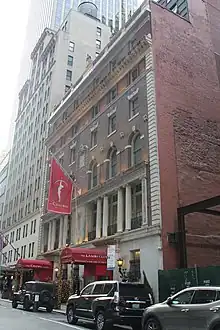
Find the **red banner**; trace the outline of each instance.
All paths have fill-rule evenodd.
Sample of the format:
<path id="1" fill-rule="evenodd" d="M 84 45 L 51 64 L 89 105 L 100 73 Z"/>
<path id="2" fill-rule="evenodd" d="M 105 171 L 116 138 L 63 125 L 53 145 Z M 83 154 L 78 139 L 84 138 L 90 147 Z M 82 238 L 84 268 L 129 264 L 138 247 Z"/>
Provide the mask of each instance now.
<path id="1" fill-rule="evenodd" d="M 71 179 L 67 176 L 66 176 L 61 168 L 58 164 L 55 159 L 52 159 L 51 163 L 50 176 L 49 193 L 47 207 L 48 212 L 63 214 L 71 214 L 72 209 L 71 204 L 72 199 L 73 183 Z"/>

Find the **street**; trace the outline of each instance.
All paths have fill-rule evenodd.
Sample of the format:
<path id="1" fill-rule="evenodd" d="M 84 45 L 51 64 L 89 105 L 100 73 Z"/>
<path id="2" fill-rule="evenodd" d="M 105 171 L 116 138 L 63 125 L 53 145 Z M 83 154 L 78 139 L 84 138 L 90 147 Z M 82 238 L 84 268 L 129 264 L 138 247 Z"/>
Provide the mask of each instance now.
<path id="1" fill-rule="evenodd" d="M 86 323 L 80 322 L 76 325 L 78 326 L 70 325 L 66 322 L 66 315 L 54 312 L 52 313 L 48 313 L 42 309 L 37 312 L 39 313 L 34 313 L 31 311 L 27 311 L 29 312 L 23 310 L 22 305 L 17 309 L 12 309 L 11 303 L 2 301 L 0 299 L 0 330 L 6 330 L 4 329 L 15 330 L 63 330 L 68 328 L 74 330 L 90 330 L 94 329 L 94 325 Z M 128 327 L 115 327 L 114 330 L 129 329 Z"/>
<path id="2" fill-rule="evenodd" d="M 23 311 L 22 306 L 17 309 L 12 309 L 10 303 L 0 301 L 0 330 L 6 329 L 15 330 L 53 330 L 63 330 L 69 328 L 73 330 L 94 329 L 93 325 L 87 325 L 84 327 L 80 324 L 76 326 L 69 325 L 66 321 L 66 316 L 58 313 L 54 313 L 50 314 L 43 310 L 36 313 Z"/>

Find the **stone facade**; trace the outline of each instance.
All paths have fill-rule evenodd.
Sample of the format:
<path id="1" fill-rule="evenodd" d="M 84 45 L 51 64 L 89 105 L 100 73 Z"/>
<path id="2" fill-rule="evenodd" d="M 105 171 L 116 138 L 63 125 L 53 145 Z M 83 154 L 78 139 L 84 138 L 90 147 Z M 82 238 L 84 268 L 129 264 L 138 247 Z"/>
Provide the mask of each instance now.
<path id="1" fill-rule="evenodd" d="M 131 270 L 134 263 L 133 256 L 135 252 L 140 258 L 135 261 L 138 280 L 142 281 L 142 271 L 144 270 L 152 287 L 157 295 L 157 270 L 162 267 L 160 233 L 161 227 L 160 206 L 160 192 L 157 151 L 156 122 L 153 62 L 151 40 L 151 32 L 150 13 L 146 7 L 142 6 L 132 22 L 113 39 L 101 57 L 96 60 L 91 70 L 84 75 L 78 85 L 75 85 L 69 95 L 55 111 L 49 121 L 50 131 L 46 144 L 61 166 L 75 177 L 75 185 L 71 216 L 55 216 L 46 212 L 43 216 L 44 236 L 42 251 L 43 255 L 53 257 L 66 243 L 76 247 L 104 247 L 109 244 L 116 244 L 118 252 L 117 256 L 123 258 L 126 268 Z M 66 221 L 67 226 L 66 232 L 60 229 Z M 113 276 L 118 277 L 117 268 Z"/>

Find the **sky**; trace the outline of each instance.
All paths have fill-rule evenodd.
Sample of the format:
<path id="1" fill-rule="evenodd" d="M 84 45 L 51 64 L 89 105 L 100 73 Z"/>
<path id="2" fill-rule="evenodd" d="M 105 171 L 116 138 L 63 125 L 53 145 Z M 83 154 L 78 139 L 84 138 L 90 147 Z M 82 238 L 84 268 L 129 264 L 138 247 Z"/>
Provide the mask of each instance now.
<path id="1" fill-rule="evenodd" d="M 0 124 L 0 153 L 7 148 L 7 145 L 14 103 L 17 95 L 16 89 L 22 51 L 24 46 L 25 32 L 28 16 L 29 0 L 14 0 L 6 1 L 1 0 L 0 23 L 0 38 L 1 42 L 0 61 L 0 97 L 1 101 L 0 112 L 1 117 Z"/>

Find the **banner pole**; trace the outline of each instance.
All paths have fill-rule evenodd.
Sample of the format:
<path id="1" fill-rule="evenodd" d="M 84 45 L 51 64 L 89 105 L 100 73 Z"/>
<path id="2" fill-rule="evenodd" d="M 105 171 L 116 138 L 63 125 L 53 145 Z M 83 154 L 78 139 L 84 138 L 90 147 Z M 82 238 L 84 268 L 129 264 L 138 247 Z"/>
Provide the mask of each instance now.
<path id="1" fill-rule="evenodd" d="M 54 158 L 57 163 L 60 167 L 61 169 L 68 178 L 75 184 L 75 178 L 72 177 L 60 163 L 59 161 L 49 149 L 49 152 L 50 156 Z"/>

